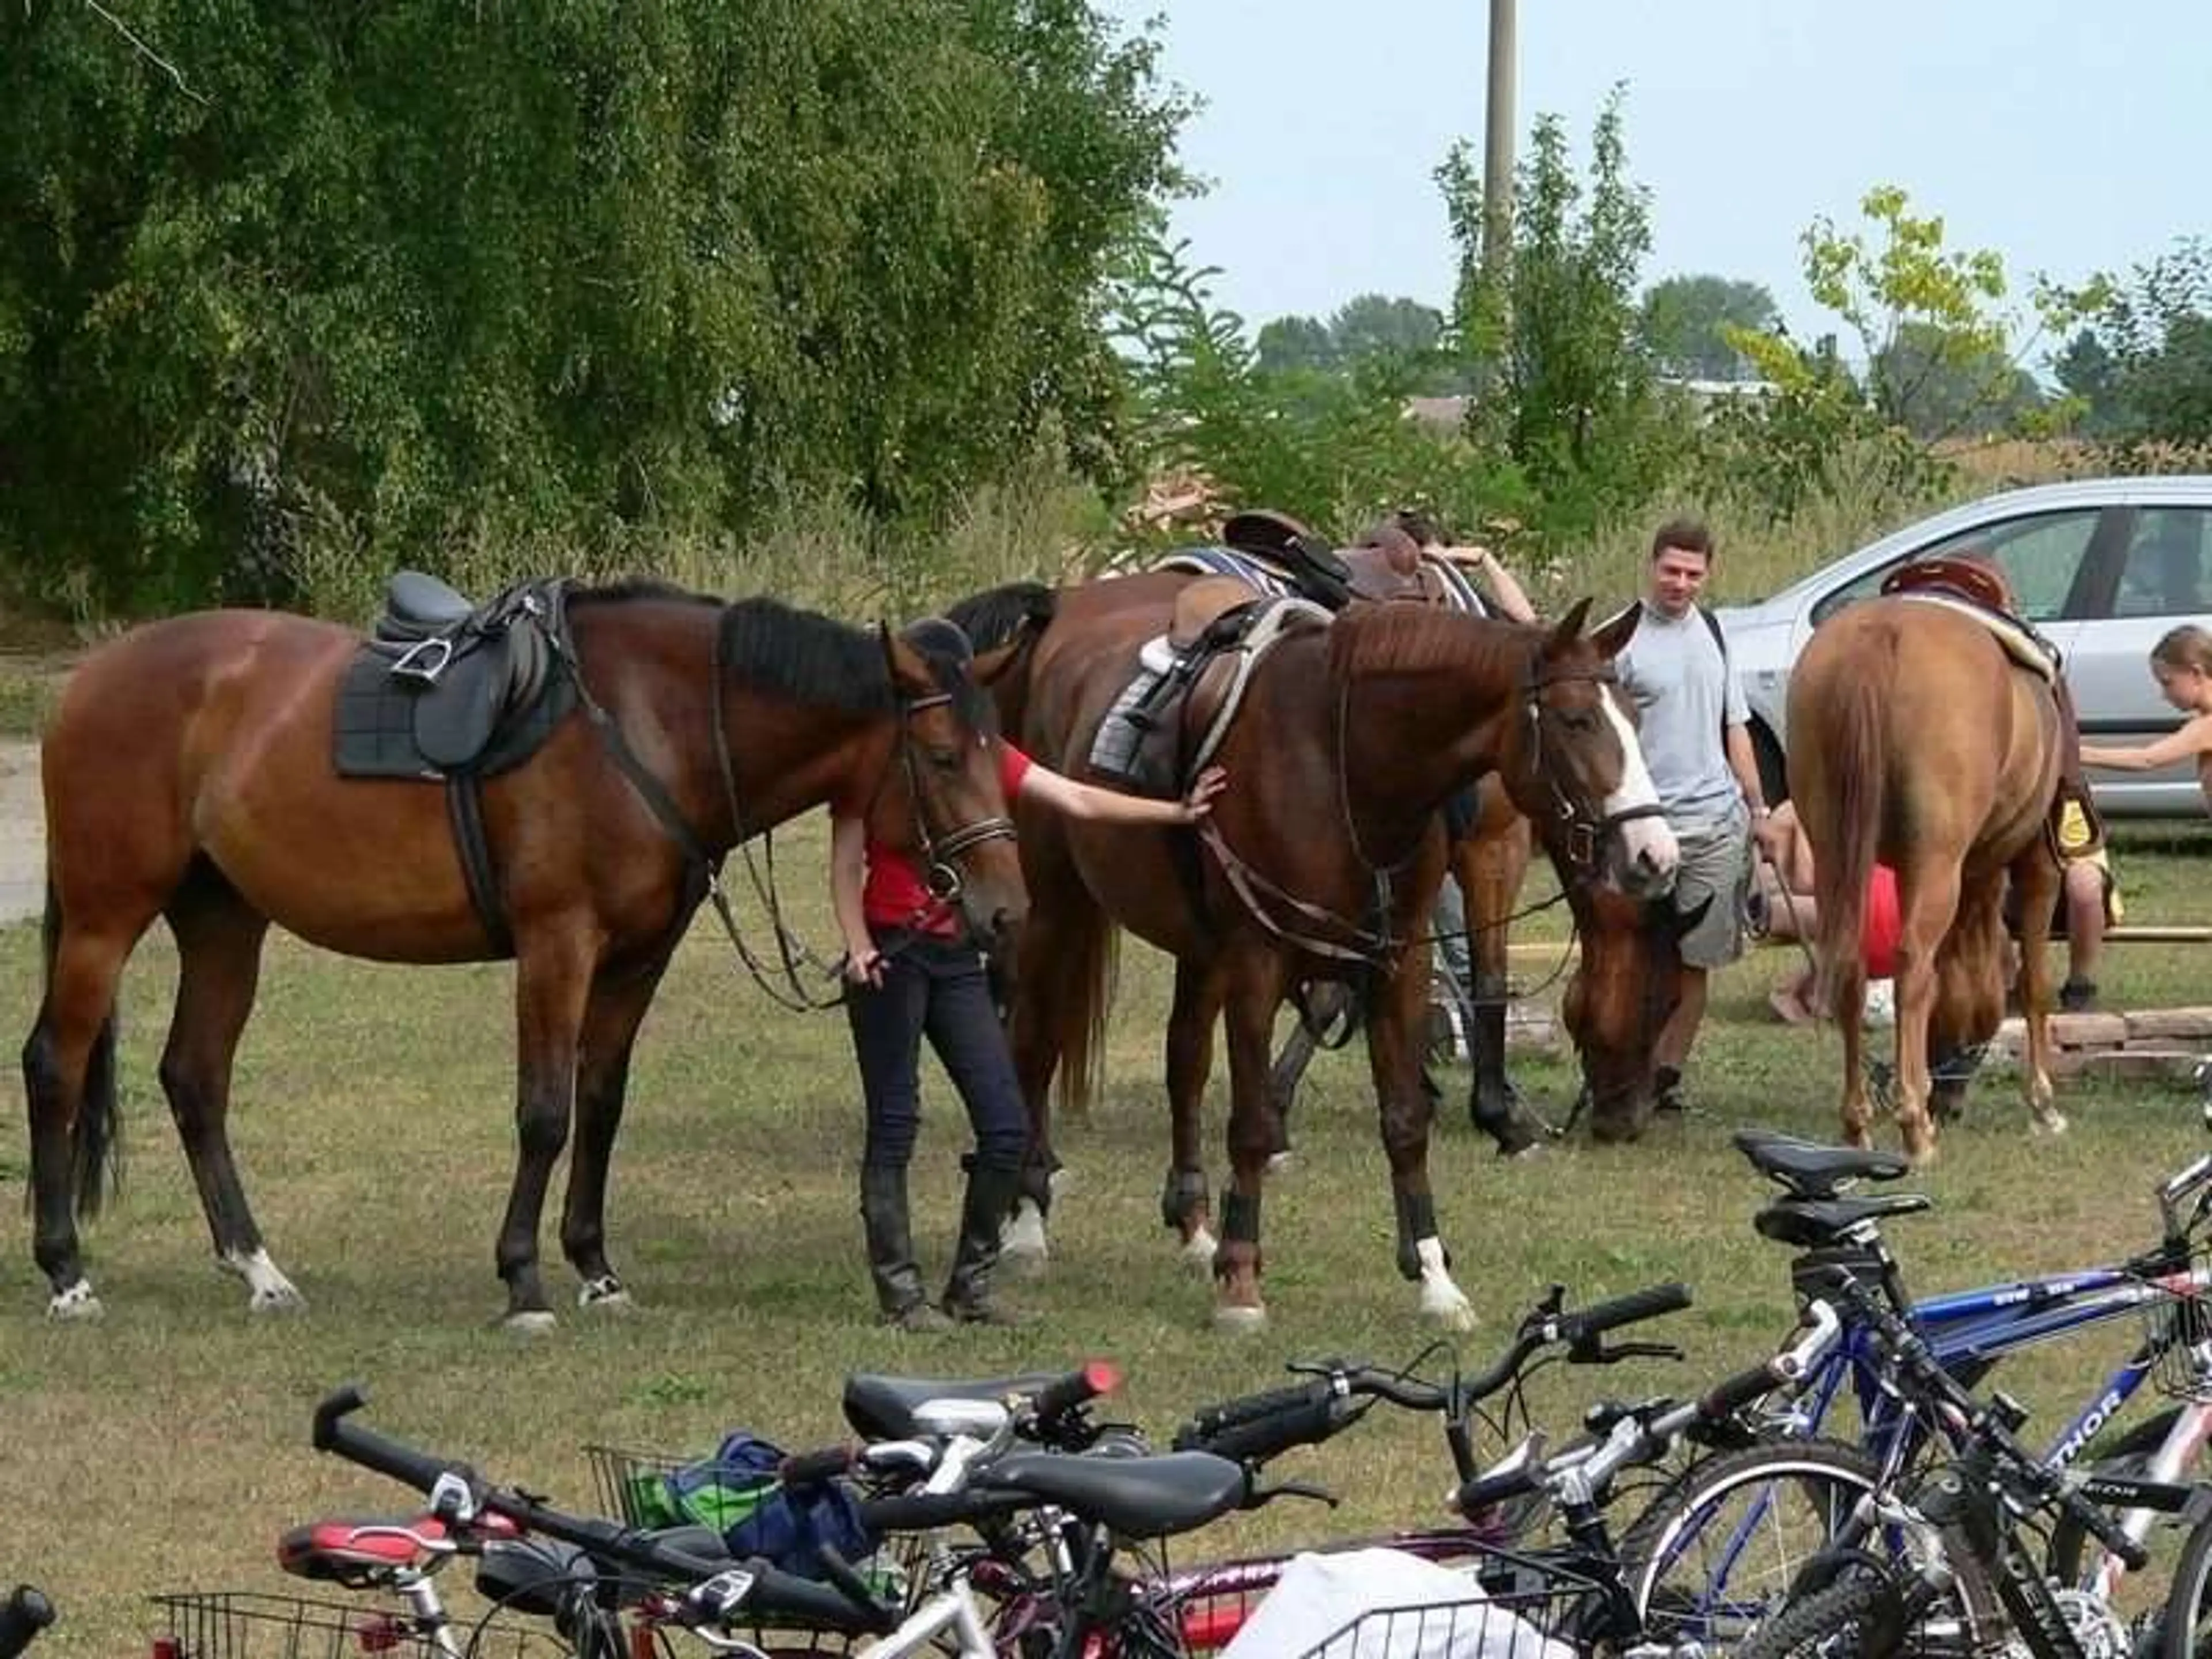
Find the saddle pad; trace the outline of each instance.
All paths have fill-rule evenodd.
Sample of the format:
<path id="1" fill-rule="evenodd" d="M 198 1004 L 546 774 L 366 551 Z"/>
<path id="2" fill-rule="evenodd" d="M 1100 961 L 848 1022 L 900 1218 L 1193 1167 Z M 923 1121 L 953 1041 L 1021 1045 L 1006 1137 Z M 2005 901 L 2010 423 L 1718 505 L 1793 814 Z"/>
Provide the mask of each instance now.
<path id="1" fill-rule="evenodd" d="M 420 700 L 434 692 L 390 672 L 405 647 L 365 641 L 348 665 L 339 685 L 334 717 L 333 766 L 341 778 L 442 780 L 449 772 L 425 757 L 416 740 L 416 722 Z M 478 761 L 459 769 L 487 778 L 514 769 L 532 757 L 575 705 L 574 685 L 568 672 L 558 667 L 550 673 L 539 695 L 495 732 Z"/>
<path id="2" fill-rule="evenodd" d="M 2057 649 L 2026 628 L 1973 603 L 1934 591 L 1910 590 L 1888 596 L 1902 602 L 1936 605 L 1972 619 L 1988 629 L 2015 664 L 2048 682 L 2055 680 L 2062 666 Z"/>
<path id="3" fill-rule="evenodd" d="M 1456 562 L 1425 551 L 1421 556 L 1423 568 L 1432 575 L 1449 609 L 1479 618 L 1491 617 L 1491 609 Z"/>
<path id="4" fill-rule="evenodd" d="M 1279 597 L 1296 593 L 1296 584 L 1287 569 L 1256 556 L 1226 548 L 1190 548 L 1169 556 L 1151 567 L 1155 570 L 1237 578 L 1245 581 L 1262 596 Z"/>

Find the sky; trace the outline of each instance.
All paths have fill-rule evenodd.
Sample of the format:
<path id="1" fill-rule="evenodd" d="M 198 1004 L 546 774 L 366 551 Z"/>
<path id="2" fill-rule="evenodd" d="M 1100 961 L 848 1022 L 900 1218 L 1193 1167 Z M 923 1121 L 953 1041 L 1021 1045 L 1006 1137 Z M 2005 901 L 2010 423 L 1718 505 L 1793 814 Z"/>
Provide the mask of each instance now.
<path id="1" fill-rule="evenodd" d="M 2191 0 L 1519 0 L 1516 151 L 1538 112 L 1561 116 L 1581 169 L 1593 121 L 1611 88 L 1626 82 L 1625 141 L 1630 177 L 1650 188 L 1652 241 L 1644 280 L 1704 271 L 1765 284 L 1793 332 L 1808 340 L 1838 325 L 1805 289 L 1800 235 L 1820 216 L 1856 228 L 1860 198 L 1877 183 L 1903 186 L 1916 214 L 1941 213 L 1949 247 L 1996 250 L 2021 301 L 2035 273 L 2074 282 L 2098 270 L 2124 272 L 2212 224 L 2212 3 Z M 1480 167 L 1489 9 L 1483 0 L 1093 0 L 1127 29 L 1158 18 L 1164 76 L 1206 100 L 1179 145 L 1183 164 L 1212 182 L 1205 197 L 1176 205 L 1172 227 L 1194 263 L 1222 267 L 1212 292 L 1254 326 L 1282 313 L 1324 316 L 1364 291 L 1448 307 L 1457 267 L 1433 173 L 1455 138 L 1468 137 Z"/>

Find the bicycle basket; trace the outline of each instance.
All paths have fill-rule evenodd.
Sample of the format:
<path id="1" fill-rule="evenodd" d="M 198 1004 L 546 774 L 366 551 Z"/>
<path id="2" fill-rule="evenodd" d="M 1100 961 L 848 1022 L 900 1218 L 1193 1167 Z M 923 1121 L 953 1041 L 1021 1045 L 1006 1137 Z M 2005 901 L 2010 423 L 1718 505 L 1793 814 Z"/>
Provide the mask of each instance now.
<path id="1" fill-rule="evenodd" d="M 1296 1659 L 1575 1659 L 1577 1646 L 1547 1635 L 1530 1609 L 1493 1600 L 1470 1597 L 1458 1601 L 1368 1611 L 1334 1631 L 1317 1644 L 1299 1650 Z"/>
<path id="2" fill-rule="evenodd" d="M 711 1459 L 622 1449 L 594 1444 L 582 1448 L 593 1476 L 599 1507 L 631 1527 L 662 1527 L 694 1518 L 675 1513 L 668 1494 L 670 1479 L 690 1469 L 712 1474 L 717 1469 Z M 742 1480 L 758 1481 L 757 1471 L 724 1470 L 733 1486 Z"/>
<path id="3" fill-rule="evenodd" d="M 323 1601 L 292 1596 L 244 1592 L 196 1592 L 155 1595 L 158 1632 L 150 1646 L 154 1659 L 442 1659 L 438 1634 L 397 1607 L 362 1602 Z M 446 1626 L 455 1649 L 471 1659 L 559 1659 L 565 1650 L 552 1635 L 503 1621 L 486 1620 L 472 1627 L 464 1623 Z"/>
<path id="4" fill-rule="evenodd" d="M 2212 1400 L 2212 1307 L 2204 1297 L 2191 1293 L 2156 1296 L 2145 1303 L 2143 1316 L 2154 1356 L 2150 1381 L 2161 1393 L 2179 1400 Z"/>

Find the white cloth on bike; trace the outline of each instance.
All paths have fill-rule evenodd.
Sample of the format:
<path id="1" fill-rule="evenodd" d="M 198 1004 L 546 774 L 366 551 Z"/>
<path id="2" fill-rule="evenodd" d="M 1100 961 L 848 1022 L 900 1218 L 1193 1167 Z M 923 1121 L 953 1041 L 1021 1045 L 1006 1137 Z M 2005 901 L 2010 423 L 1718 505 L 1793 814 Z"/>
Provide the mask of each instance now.
<path id="1" fill-rule="evenodd" d="M 1571 1646 L 1546 1638 L 1534 1626 L 1504 1607 L 1491 1606 L 1472 1577 L 1401 1551 L 1377 1547 L 1297 1554 L 1286 1567 L 1273 1589 L 1222 1654 L 1220 1659 L 1574 1659 Z"/>

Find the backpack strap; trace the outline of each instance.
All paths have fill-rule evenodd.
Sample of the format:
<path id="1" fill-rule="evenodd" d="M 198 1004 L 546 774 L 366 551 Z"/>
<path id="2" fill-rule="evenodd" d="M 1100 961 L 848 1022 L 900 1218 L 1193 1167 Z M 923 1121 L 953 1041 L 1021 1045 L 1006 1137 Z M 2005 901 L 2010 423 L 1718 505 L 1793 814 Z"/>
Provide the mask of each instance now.
<path id="1" fill-rule="evenodd" d="M 1733 673 L 1732 663 L 1723 629 L 1714 612 L 1702 604 L 1696 604 L 1695 607 L 1720 653 L 1723 669 L 1723 684 L 1722 702 L 1721 730 L 1723 750 L 1725 755 L 1728 723 L 1726 713 L 1729 684 Z"/>

